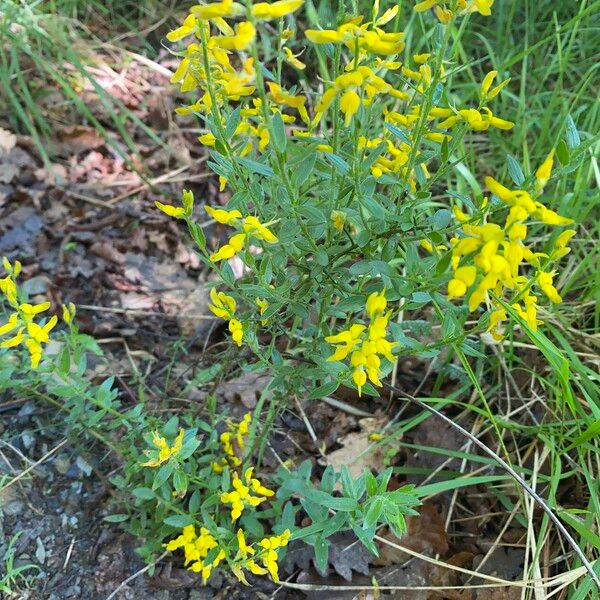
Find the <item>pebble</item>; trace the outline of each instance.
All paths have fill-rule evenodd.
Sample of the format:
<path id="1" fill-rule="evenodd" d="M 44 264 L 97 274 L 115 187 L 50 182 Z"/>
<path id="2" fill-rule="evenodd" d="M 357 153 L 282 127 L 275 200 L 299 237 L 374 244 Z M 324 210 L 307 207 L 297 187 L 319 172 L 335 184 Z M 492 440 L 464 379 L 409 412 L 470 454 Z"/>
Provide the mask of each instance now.
<path id="1" fill-rule="evenodd" d="M 2 508 L 2 512 L 7 516 L 16 516 L 20 514 L 24 511 L 25 507 L 25 502 L 18 500 L 14 500 L 5 504 Z"/>

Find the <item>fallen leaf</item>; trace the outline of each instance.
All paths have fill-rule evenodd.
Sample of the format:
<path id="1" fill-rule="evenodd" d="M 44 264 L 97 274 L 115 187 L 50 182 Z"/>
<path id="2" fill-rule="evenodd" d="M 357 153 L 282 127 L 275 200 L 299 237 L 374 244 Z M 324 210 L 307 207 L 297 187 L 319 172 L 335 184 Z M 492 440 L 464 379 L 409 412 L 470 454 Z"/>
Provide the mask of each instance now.
<path id="1" fill-rule="evenodd" d="M 333 534 L 329 539 L 330 544 L 328 558 L 328 564 L 342 577 L 349 582 L 353 580 L 353 572 L 369 575 L 369 565 L 375 557 L 357 539 L 353 533 L 349 532 Z M 320 572 L 315 561 L 313 547 L 301 541 L 293 541 L 289 546 L 283 564 L 286 572 L 291 573 L 297 568 L 309 571 L 311 562 L 323 578 L 329 574 L 329 568 L 324 572 Z"/>
<path id="2" fill-rule="evenodd" d="M 268 375 L 254 372 L 245 372 L 235 379 L 226 382 L 219 387 L 219 392 L 227 401 L 241 402 L 246 408 L 251 409 L 255 407 L 257 402 L 265 387 L 271 379 Z"/>
<path id="3" fill-rule="evenodd" d="M 57 153 L 64 156 L 68 156 L 79 153 L 86 150 L 91 150 L 99 147 L 105 144 L 105 140 L 101 135 L 96 128 L 79 125 L 75 125 L 62 128 L 57 132 L 59 140 L 57 146 Z"/>
<path id="4" fill-rule="evenodd" d="M 34 173 L 37 179 L 49 185 L 54 185 L 58 183 L 61 183 L 67 180 L 67 169 L 63 165 L 55 163 L 49 166 L 49 169 L 43 168 L 37 169 Z"/>
<path id="5" fill-rule="evenodd" d="M 156 299 L 145 294 L 131 293 L 120 293 L 121 306 L 128 309 L 147 310 L 152 309 L 156 303 Z"/>
<path id="6" fill-rule="evenodd" d="M 96 242 L 90 246 L 90 252 L 110 262 L 113 262 L 121 265 L 125 263 L 125 255 L 120 252 L 115 248 L 114 248 L 110 242 Z"/>
<path id="7" fill-rule="evenodd" d="M 435 505 L 431 502 L 426 502 L 419 509 L 419 516 L 408 516 L 407 521 L 407 532 L 400 540 L 391 531 L 387 530 L 380 533 L 380 537 L 394 543 L 423 554 L 432 556 L 437 554 L 445 556 L 449 549 L 448 540 L 444 522 Z M 404 552 L 385 543 L 379 543 L 380 556 L 374 561 L 374 565 L 383 566 L 395 564 L 400 564 L 406 561 L 409 555 Z"/>
<path id="8" fill-rule="evenodd" d="M 359 420 L 361 430 L 357 432 L 352 432 L 339 439 L 338 442 L 342 447 L 327 454 L 324 461 L 327 465 L 331 465 L 335 470 L 340 470 L 342 466 L 346 466 L 353 477 L 361 476 L 366 467 L 377 474 L 385 469 L 383 461 L 383 451 L 379 448 L 367 452 L 368 448 L 375 444 L 370 438 L 372 433 L 380 432 L 387 418 L 383 416 L 377 417 L 370 417 Z M 342 489 L 339 481 L 336 489 Z"/>
<path id="9" fill-rule="evenodd" d="M 17 139 L 16 135 L 9 131 L 5 129 L 0 128 L 0 147 L 3 151 L 7 153 L 15 147 Z"/>
<path id="10" fill-rule="evenodd" d="M 0 170 L 0 183 L 8 184 L 12 182 L 16 178 L 19 173 L 19 169 L 15 165 L 9 164 L 2 164 Z"/>

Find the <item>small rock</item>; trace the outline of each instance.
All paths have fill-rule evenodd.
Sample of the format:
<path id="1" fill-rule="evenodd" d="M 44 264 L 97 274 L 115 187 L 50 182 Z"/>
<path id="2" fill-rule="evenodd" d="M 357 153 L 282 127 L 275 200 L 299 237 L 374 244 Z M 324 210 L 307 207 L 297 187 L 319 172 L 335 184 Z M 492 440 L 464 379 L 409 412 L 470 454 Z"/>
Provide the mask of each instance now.
<path id="1" fill-rule="evenodd" d="M 47 290 L 47 279 L 42 276 L 37 276 L 26 280 L 23 284 L 23 289 L 27 291 L 30 296 L 41 294 L 45 294 Z"/>
<path id="2" fill-rule="evenodd" d="M 63 456 L 58 456 L 54 461 L 54 466 L 56 471 L 61 474 L 64 475 L 69 471 L 71 464 L 67 458 Z"/>
<path id="3" fill-rule="evenodd" d="M 40 564 L 44 564 L 46 559 L 46 551 L 42 541 L 40 537 L 36 537 L 36 550 L 35 554 L 36 558 Z"/>
<path id="4" fill-rule="evenodd" d="M 25 503 L 20 500 L 12 500 L 4 505 L 2 508 L 2 512 L 7 516 L 17 516 L 23 512 L 25 508 Z"/>
<path id="5" fill-rule="evenodd" d="M 209 588 L 202 589 L 194 589 L 190 590 L 188 600 L 210 600 L 213 596 L 213 590 Z"/>
<path id="6" fill-rule="evenodd" d="M 32 415 L 35 412 L 36 408 L 35 404 L 32 402 L 26 402 L 17 413 L 17 417 L 20 419 L 25 419 Z"/>
<path id="7" fill-rule="evenodd" d="M 86 460 L 80 456 L 78 456 L 76 460 L 76 463 L 82 473 L 87 476 L 90 476 L 92 472 L 92 468 Z"/>
<path id="8" fill-rule="evenodd" d="M 30 430 L 25 429 L 21 434 L 21 440 L 23 445 L 25 449 L 29 450 L 34 446 L 35 442 L 35 438 Z"/>

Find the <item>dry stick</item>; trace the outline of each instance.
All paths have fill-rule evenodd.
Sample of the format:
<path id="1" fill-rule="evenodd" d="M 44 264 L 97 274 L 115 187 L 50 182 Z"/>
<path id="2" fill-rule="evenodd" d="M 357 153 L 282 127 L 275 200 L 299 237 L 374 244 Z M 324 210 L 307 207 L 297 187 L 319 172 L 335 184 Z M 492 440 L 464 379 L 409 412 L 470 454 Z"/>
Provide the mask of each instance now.
<path id="1" fill-rule="evenodd" d="M 115 597 L 118 592 L 122 589 L 129 583 L 153 567 L 165 557 L 169 554 L 169 551 L 165 551 L 162 555 L 159 556 L 156 560 L 142 568 L 122 582 L 105 600 L 110 600 Z"/>
<path id="2" fill-rule="evenodd" d="M 555 514 L 542 497 L 537 494 L 533 488 L 505 461 L 497 454 L 460 425 L 436 409 L 396 387 L 386 384 L 387 387 L 402 397 L 407 399 L 423 409 L 435 415 L 473 442 L 489 456 L 498 462 L 499 465 L 538 503 L 567 541 L 579 558 L 588 573 L 598 588 L 600 590 L 600 579 L 594 570 L 592 565 L 574 539 L 560 520 Z"/>
<path id="3" fill-rule="evenodd" d="M 36 467 L 45 461 L 53 454 L 57 451 L 68 442 L 67 438 L 62 438 L 64 439 L 60 442 L 52 449 L 43 456 L 37 461 L 33 463 L 26 469 L 3 485 L 1 489 L 3 490 L 7 488 L 22 478 Z"/>

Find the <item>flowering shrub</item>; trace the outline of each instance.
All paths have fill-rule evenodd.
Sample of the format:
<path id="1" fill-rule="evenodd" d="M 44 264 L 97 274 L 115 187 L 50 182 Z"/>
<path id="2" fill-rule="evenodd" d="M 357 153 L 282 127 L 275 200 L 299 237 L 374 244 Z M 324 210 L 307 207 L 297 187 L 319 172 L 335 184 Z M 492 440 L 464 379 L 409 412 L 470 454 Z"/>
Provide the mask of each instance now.
<path id="1" fill-rule="evenodd" d="M 226 321 L 237 346 L 247 345 L 257 356 L 261 366 L 270 368 L 297 393 L 304 391 L 312 397 L 332 393 L 340 384 L 355 386 L 359 393 L 374 394 L 399 354 L 427 351 L 393 321 L 399 314 L 431 302 L 458 334 L 469 311 L 480 316 L 477 332 L 489 331 L 496 340 L 502 339 L 507 324 L 538 328 L 536 287 L 553 302 L 560 302 L 549 265 L 567 252 L 567 243 L 574 230 L 566 230 L 555 239 L 553 249 L 535 248 L 527 241 L 529 230 L 572 223 L 545 206 L 540 196 L 552 170 L 552 152 L 533 177 L 522 177 L 517 190 L 510 190 L 489 176 L 484 179 L 491 196 L 471 199 L 450 194 L 451 210 L 431 211 L 431 190 L 450 172 L 450 162 L 468 131 L 486 132 L 490 127 L 509 132 L 514 123 L 494 115 L 489 105 L 509 84 L 509 78 L 498 81 L 497 71 L 486 73 L 472 102 L 452 94 L 454 64 L 448 58 L 452 25 L 470 13 L 490 16 L 492 1 L 420 2 L 413 7 L 418 13 L 434 8 L 435 47 L 402 63 L 401 56 L 407 56 L 398 5 L 382 12 L 376 1 L 371 15 L 345 15 L 342 3 L 334 26 L 308 28 L 302 33 L 286 29 L 284 21 L 303 7 L 301 0 L 240 5 L 226 0 L 193 7 L 183 25 L 166 36 L 172 42 L 194 38 L 180 53 L 182 60 L 172 80 L 185 92 L 194 92 L 194 101 L 177 112 L 197 115 L 208 129 L 198 140 L 210 150 L 209 164 L 233 193 L 226 208 L 203 207 L 211 218 L 236 230 L 220 248 L 209 249 L 194 216 L 192 192 L 184 192 L 183 207 L 157 205 L 165 213 L 184 219 L 204 261 L 218 273 L 226 291 L 211 290 L 211 310 Z M 306 69 L 297 56 L 316 57 L 322 85 L 298 74 Z M 264 22 L 280 19 L 275 53 L 263 33 Z M 234 258 L 244 264 L 244 274 L 237 279 L 229 263 Z"/>
<path id="2" fill-rule="evenodd" d="M 74 430 L 124 430 L 120 445 L 104 438 L 123 457 L 123 472 L 112 479 L 126 512 L 109 516 L 144 541 L 139 553 L 150 562 L 165 550 L 181 554 L 186 566 L 206 581 L 215 569 L 226 567 L 245 584 L 249 573 L 278 579 L 278 566 L 289 540 L 301 539 L 314 547 L 317 564 L 326 566 L 330 535 L 351 530 L 373 553 L 376 528 L 384 523 L 399 537 L 405 530 L 405 515 L 414 514 L 419 492 L 408 486 L 388 492 L 391 469 L 354 478 L 345 470 L 326 469 L 318 483 L 312 482 L 309 463 L 291 471 L 285 464 L 269 484 L 257 475 L 270 424 L 288 395 L 319 399 L 347 385 L 362 395 L 376 396 L 400 355 L 433 356 L 450 342 L 462 355 L 476 353 L 472 340 L 478 334 L 488 343 L 501 340 L 515 326 L 529 333 L 541 324 L 537 308 L 541 297 L 557 304 L 562 299 L 554 285 L 555 265 L 567 252 L 573 229 L 553 230 L 573 223 L 549 208 L 542 194 L 554 166 L 553 150 L 531 176 L 510 165 L 515 190 L 482 173 L 488 193 L 468 197 L 449 188 L 464 140 L 471 132 L 510 131 L 514 123 L 493 113 L 491 104 L 511 83 L 490 70 L 467 99 L 453 91 L 459 72 L 451 51 L 457 21 L 490 16 L 494 0 L 425 0 L 412 6 L 434 29 L 431 52 L 412 55 L 406 44 L 398 4 L 384 11 L 376 0 L 369 15 L 347 14 L 342 1 L 334 23 L 321 23 L 314 9 L 303 11 L 303 0 L 252 3 L 223 0 L 194 6 L 181 25 L 166 36 L 181 61 L 171 80 L 192 97 L 177 113 L 197 116 L 206 132 L 198 138 L 209 154 L 208 164 L 231 195 L 226 207 L 205 206 L 198 216 L 192 191 L 183 190 L 181 206 L 157 202 L 159 210 L 184 222 L 205 264 L 218 275 L 218 284 L 210 292 L 210 311 L 226 322 L 232 341 L 253 356 L 249 369 L 264 369 L 273 375 L 267 420 L 260 422 L 267 395 L 262 396 L 254 413 L 236 423 L 216 415 L 213 397 L 209 399 L 210 422 L 190 417 L 159 422 L 138 406 L 126 412 L 118 402 L 111 378 L 92 390 L 83 381 L 86 351 L 99 352 L 93 341 L 77 332 L 72 305 L 64 308 L 63 351 L 56 360 L 41 361 L 57 316 L 37 322 L 50 303 L 32 305 L 19 299 L 16 282 L 20 267 L 5 260 L 0 287 L 11 312 L 0 331 L 2 348 L 27 347 L 31 368 L 58 374 L 48 389 L 60 399 Z M 427 344 L 411 336 L 411 318 L 429 304 L 440 323 L 439 338 Z M 227 242 L 210 248 L 198 221 L 207 217 L 231 230 Z M 296 514 L 302 509 L 310 519 L 309 527 L 296 526 Z M 443 209 L 433 200 L 434 190 L 448 200 Z M 301 31 L 285 27 L 308 20 L 310 26 Z"/>

